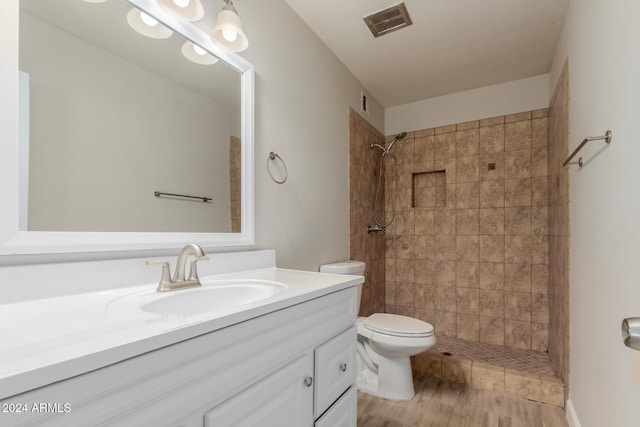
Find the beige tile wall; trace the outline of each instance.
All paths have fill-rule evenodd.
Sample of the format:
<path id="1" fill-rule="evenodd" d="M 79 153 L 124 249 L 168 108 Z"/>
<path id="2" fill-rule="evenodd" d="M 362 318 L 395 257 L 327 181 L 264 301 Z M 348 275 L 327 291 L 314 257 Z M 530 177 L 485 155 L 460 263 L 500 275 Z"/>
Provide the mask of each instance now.
<path id="1" fill-rule="evenodd" d="M 369 144 L 374 143 L 382 145 L 384 141 L 384 136 L 353 110 L 350 110 L 349 184 L 350 188 L 350 259 L 365 261 L 367 267 L 360 309 L 360 315 L 367 316 L 376 312 L 384 312 L 385 264 L 385 257 L 384 234 L 367 233 L 367 225 L 373 225 L 372 210 L 376 188 L 380 155 L 380 151 L 371 149 Z M 383 178 L 380 199 L 380 217 L 384 218 L 384 180 Z"/>
<path id="2" fill-rule="evenodd" d="M 417 317 L 433 324 L 438 335 L 527 349 L 546 350 L 548 335 L 548 208 L 547 109 L 412 132 L 394 146 L 395 170 L 389 166 L 386 173 L 387 191 L 395 192 L 396 218 L 386 235 L 386 279 L 385 294 L 386 311 Z M 423 190 L 415 187 L 414 174 L 445 170 L 444 207 L 431 208 Z M 391 197 L 386 198 L 387 217 L 391 214 Z"/>
<path id="3" fill-rule="evenodd" d="M 569 116 L 568 105 L 569 95 L 568 64 L 565 63 L 549 112 L 549 274 L 550 329 L 549 334 L 549 356 L 554 370 L 567 386 L 565 390 L 568 398 L 569 364 L 569 245 L 570 241 L 569 224 L 569 182 L 568 167 L 561 166 L 568 156 L 569 139 Z"/>
<path id="4" fill-rule="evenodd" d="M 241 140 L 231 135 L 229 145 L 229 160 L 230 164 L 229 168 L 230 174 L 230 204 L 231 226 L 231 232 L 241 232 L 241 149 Z"/>

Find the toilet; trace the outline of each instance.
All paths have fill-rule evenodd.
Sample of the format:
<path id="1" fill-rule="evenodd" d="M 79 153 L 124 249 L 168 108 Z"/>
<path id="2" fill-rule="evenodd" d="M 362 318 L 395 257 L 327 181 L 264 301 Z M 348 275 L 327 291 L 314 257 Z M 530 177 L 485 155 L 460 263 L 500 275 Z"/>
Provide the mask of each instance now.
<path id="1" fill-rule="evenodd" d="M 358 338 L 357 347 L 357 366 L 356 383 L 359 390 L 380 397 L 393 400 L 410 400 L 415 395 L 410 357 L 425 351 L 436 343 L 433 327 L 429 323 L 410 317 L 400 315 L 383 313 L 375 313 L 368 317 L 358 317 L 356 321 Z M 358 261 L 345 261 L 320 266 L 320 272 L 324 273 L 357 275 L 364 276 L 366 266 L 364 262 Z M 358 310 L 360 306 L 362 285 L 358 285 Z"/>

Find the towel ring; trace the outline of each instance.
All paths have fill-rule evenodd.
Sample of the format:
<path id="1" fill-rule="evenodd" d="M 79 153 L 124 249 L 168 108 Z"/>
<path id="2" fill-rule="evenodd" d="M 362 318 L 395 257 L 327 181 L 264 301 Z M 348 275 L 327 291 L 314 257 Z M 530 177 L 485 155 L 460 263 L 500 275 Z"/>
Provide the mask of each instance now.
<path id="1" fill-rule="evenodd" d="M 267 169 L 270 176 L 272 180 L 278 184 L 282 184 L 286 181 L 288 177 L 288 173 L 286 165 L 283 159 L 277 154 L 273 152 L 270 152 L 268 157 L 267 160 Z M 273 174 L 271 170 L 270 163 L 268 162 L 275 160 L 276 158 L 280 160 L 284 169 L 284 178 L 281 180 L 276 179 Z"/>

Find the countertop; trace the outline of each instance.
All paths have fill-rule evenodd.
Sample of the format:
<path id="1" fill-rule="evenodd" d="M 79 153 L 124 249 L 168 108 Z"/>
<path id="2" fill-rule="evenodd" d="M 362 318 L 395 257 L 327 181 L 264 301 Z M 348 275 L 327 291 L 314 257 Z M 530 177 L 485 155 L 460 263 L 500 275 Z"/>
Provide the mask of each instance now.
<path id="1" fill-rule="evenodd" d="M 41 299 L 0 305 L 0 400 L 23 392 L 84 373 L 151 351 L 287 307 L 360 284 L 364 281 L 364 277 L 310 272 L 269 267 L 260 269 L 201 277 L 202 283 L 218 280 L 255 280 L 279 282 L 286 285 L 286 290 L 257 302 L 187 316 L 174 314 L 164 315 L 123 307 L 118 301 L 126 300 L 127 296 L 145 294 L 147 299 L 158 299 L 181 292 L 196 292 L 200 289 L 183 290 L 167 293 L 145 293 L 154 290 L 157 284 L 153 283 L 54 298 Z"/>

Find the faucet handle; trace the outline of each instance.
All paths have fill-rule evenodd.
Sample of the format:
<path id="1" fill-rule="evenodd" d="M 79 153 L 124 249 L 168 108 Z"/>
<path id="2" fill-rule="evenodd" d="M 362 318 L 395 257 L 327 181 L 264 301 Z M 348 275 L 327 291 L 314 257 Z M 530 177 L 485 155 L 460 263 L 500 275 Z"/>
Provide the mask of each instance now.
<path id="1" fill-rule="evenodd" d="M 161 292 L 170 290 L 170 285 L 173 283 L 171 278 L 169 262 L 166 261 L 148 260 L 146 262 L 147 265 L 162 265 L 162 272 L 160 281 L 158 285 L 157 291 Z"/>
<path id="2" fill-rule="evenodd" d="M 199 278 L 197 272 L 197 262 L 200 261 L 208 261 L 209 257 L 204 256 L 202 257 L 195 257 L 190 263 L 190 268 L 189 275 L 187 280 L 190 281 L 198 281 L 199 284 Z"/>

